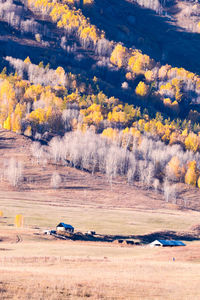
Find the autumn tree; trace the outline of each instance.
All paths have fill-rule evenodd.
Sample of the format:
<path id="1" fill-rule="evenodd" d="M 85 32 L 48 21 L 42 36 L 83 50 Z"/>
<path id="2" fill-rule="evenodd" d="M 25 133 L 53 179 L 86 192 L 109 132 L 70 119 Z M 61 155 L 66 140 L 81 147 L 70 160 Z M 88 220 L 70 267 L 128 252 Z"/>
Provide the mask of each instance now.
<path id="1" fill-rule="evenodd" d="M 137 86 L 135 91 L 138 96 L 143 97 L 144 97 L 148 96 L 149 92 L 149 86 L 144 83 L 145 82 L 140 81 L 138 85 Z"/>
<path id="2" fill-rule="evenodd" d="M 126 48 L 122 46 L 122 45 L 118 43 L 115 47 L 111 55 L 110 59 L 111 63 L 119 67 L 120 69 L 123 65 L 124 67 L 126 63 L 126 58 L 127 52 Z"/>
<path id="3" fill-rule="evenodd" d="M 185 177 L 185 183 L 191 185 L 196 186 L 197 182 L 198 174 L 196 163 L 196 161 L 191 161 L 188 163 L 188 167 Z"/>
<path id="4" fill-rule="evenodd" d="M 24 223 L 24 219 L 23 215 L 19 214 L 18 213 L 15 217 L 15 226 L 18 228 L 23 227 Z"/>
<path id="5" fill-rule="evenodd" d="M 185 145 L 186 149 L 191 150 L 194 152 L 195 152 L 199 149 L 200 139 L 196 134 L 191 132 L 185 139 Z"/>
<path id="6" fill-rule="evenodd" d="M 175 181 L 179 181 L 183 175 L 184 173 L 184 169 L 185 168 L 181 167 L 180 161 L 177 156 L 176 156 L 172 157 L 172 158 L 167 165 L 166 170 L 167 176 L 170 180 Z"/>

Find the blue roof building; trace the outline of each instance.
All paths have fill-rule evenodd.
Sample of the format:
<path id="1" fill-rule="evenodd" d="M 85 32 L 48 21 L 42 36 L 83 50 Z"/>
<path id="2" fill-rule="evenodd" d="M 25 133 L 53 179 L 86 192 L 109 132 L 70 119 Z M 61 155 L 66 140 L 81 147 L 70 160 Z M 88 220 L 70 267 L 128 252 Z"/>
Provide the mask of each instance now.
<path id="1" fill-rule="evenodd" d="M 74 232 L 74 227 L 69 224 L 66 224 L 62 222 L 60 223 L 56 226 L 56 229 L 59 231 L 61 231 Z"/>
<path id="2" fill-rule="evenodd" d="M 150 244 L 151 247 L 155 247 L 159 246 L 164 247 L 170 247 L 181 246 L 185 246 L 187 245 L 182 242 L 183 241 L 172 240 L 156 240 L 151 243 Z"/>

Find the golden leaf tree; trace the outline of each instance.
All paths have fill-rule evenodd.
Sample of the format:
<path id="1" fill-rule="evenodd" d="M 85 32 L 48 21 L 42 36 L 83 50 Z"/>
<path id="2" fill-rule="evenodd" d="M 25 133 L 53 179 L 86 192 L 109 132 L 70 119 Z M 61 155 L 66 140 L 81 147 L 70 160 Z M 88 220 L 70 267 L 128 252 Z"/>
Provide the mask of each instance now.
<path id="1" fill-rule="evenodd" d="M 185 176 L 185 183 L 193 186 L 196 186 L 197 182 L 198 173 L 196 163 L 196 161 L 190 161 L 188 164 L 188 169 Z"/>
<path id="2" fill-rule="evenodd" d="M 149 93 L 149 86 L 144 83 L 145 82 L 140 81 L 138 85 L 137 86 L 135 91 L 138 96 L 142 97 L 146 97 Z"/>
<path id="3" fill-rule="evenodd" d="M 18 228 L 23 227 L 24 222 L 24 218 L 21 214 L 17 214 L 15 217 L 15 226 Z"/>
<path id="4" fill-rule="evenodd" d="M 198 150 L 199 146 L 199 137 L 194 133 L 188 133 L 190 134 L 186 137 L 185 141 L 185 145 L 186 149 L 191 150 L 194 152 L 196 152 Z"/>
<path id="5" fill-rule="evenodd" d="M 166 168 L 167 176 L 172 180 L 179 181 L 184 173 L 184 171 L 185 171 L 183 167 L 181 167 L 180 162 L 180 161 L 177 156 L 174 156 L 169 162 Z"/>
<path id="6" fill-rule="evenodd" d="M 117 44 L 112 53 L 110 59 L 111 63 L 119 67 L 120 68 L 125 64 L 126 56 L 126 51 L 127 51 L 125 47 L 124 48 L 121 44 Z"/>

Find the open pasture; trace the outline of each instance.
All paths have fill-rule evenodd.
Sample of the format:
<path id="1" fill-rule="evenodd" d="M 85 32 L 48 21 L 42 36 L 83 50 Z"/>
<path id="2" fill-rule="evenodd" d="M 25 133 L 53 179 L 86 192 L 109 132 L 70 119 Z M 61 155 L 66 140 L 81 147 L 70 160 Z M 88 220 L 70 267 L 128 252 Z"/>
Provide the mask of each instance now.
<path id="1" fill-rule="evenodd" d="M 103 176 L 97 174 L 93 176 L 82 171 L 62 166 L 56 166 L 52 164 L 42 165 L 37 164 L 31 157 L 30 148 L 31 141 L 23 137 L 11 133 L 1 132 L 0 164 L 2 168 L 6 159 L 14 158 L 23 161 L 25 179 L 18 188 L 11 187 L 3 178 L 0 183 L 0 209 L 4 213 L 0 220 L 0 299 L 29 300 L 48 299 L 52 300 L 67 299 L 181 299 L 193 300 L 200 298 L 199 241 L 186 242 L 187 247 L 173 248 L 152 249 L 147 246 L 133 246 L 110 243 L 67 241 L 56 240 L 51 236 L 41 235 L 42 229 L 53 229 L 61 221 L 72 224 L 79 231 L 95 230 L 99 234 L 140 235 L 162 230 L 189 231 L 191 227 L 199 223 L 200 215 L 199 211 L 182 209 L 178 204 L 165 202 L 162 195 L 151 190 L 142 189 L 137 186 L 129 186 L 124 182 L 117 179 L 111 187 Z M 49 186 L 51 175 L 56 170 L 62 177 L 62 185 L 60 189 L 54 190 Z M 199 192 L 195 189 L 187 189 L 184 195 L 187 203 L 198 203 Z M 24 218 L 24 228 L 15 229 L 14 224 L 15 214 L 22 214 Z"/>

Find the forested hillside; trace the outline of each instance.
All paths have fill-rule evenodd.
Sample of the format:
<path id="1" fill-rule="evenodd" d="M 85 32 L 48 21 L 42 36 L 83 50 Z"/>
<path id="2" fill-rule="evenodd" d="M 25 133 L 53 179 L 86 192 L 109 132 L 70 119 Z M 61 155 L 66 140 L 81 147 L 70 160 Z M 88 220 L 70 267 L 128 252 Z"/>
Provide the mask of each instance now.
<path id="1" fill-rule="evenodd" d="M 117 176 L 126 177 L 128 185 L 138 180 L 146 187 L 164 192 L 166 200 L 176 198 L 176 186 L 180 181 L 200 188 L 200 69 L 199 56 L 200 44 L 199 25 L 200 19 L 199 4 L 191 1 L 180 1 L 179 5 L 187 5 L 192 15 L 195 8 L 194 22 L 197 29 L 178 27 L 181 20 L 175 10 L 177 20 L 173 23 L 169 17 L 173 9 L 179 9 L 173 1 L 152 1 L 76 0 L 55 1 L 48 0 L 2 1 L 0 5 L 0 46 L 1 64 L 0 85 L 0 127 L 27 136 L 34 140 L 32 148 L 33 155 L 39 160 L 53 160 L 57 163 L 67 164 L 92 172 L 103 172 L 110 182 Z M 141 16 L 146 21 L 140 22 Z"/>

